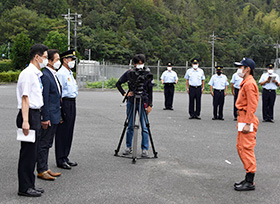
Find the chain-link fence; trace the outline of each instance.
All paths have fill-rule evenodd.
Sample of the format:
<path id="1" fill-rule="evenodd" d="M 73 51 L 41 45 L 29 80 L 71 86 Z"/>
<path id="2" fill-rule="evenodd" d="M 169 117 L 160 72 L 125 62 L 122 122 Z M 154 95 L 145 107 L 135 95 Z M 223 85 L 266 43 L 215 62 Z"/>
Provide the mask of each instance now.
<path id="1" fill-rule="evenodd" d="M 86 87 L 88 81 L 89 83 L 94 82 L 101 81 L 103 82 L 108 80 L 113 77 L 114 78 L 119 78 L 124 72 L 132 67 L 131 65 L 118 65 L 108 64 L 104 62 L 101 63 L 94 61 L 81 60 L 78 66 L 77 73 L 77 81 L 80 88 Z M 153 74 L 158 90 L 159 88 L 159 83 L 156 81 L 160 80 L 161 74 L 166 70 L 166 66 L 159 66 L 161 65 L 153 66 L 148 66 Z M 173 66 L 173 69 L 177 74 L 180 80 L 185 77 L 186 70 L 191 67 L 185 66 Z M 223 72 L 228 78 L 229 83 L 233 75 L 236 72 L 237 68 L 235 67 L 224 67 Z M 201 67 L 204 71 L 206 79 L 205 81 L 207 84 L 212 75 L 212 70 L 215 74 L 215 70 L 210 67 Z M 266 72 L 266 68 L 256 68 L 255 71 L 254 78 L 258 81 L 265 70 Z M 280 70 L 276 70 L 277 74 L 279 72 Z"/>

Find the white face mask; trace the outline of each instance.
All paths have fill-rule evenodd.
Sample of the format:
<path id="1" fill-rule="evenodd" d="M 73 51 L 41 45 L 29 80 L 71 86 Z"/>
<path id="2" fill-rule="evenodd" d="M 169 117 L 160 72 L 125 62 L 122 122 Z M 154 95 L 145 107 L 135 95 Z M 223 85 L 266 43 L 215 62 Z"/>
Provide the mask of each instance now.
<path id="1" fill-rule="evenodd" d="M 271 74 L 275 71 L 272 69 L 268 69 L 268 73 Z"/>
<path id="2" fill-rule="evenodd" d="M 242 78 L 244 77 L 245 73 L 243 73 L 243 69 L 239 68 L 238 67 L 237 74 L 238 76 Z"/>
<path id="3" fill-rule="evenodd" d="M 59 60 L 53 64 L 54 69 L 59 69 L 60 65 L 61 67 L 61 62 Z"/>
<path id="4" fill-rule="evenodd" d="M 197 63 L 196 65 L 195 63 L 193 66 L 194 69 L 197 69 L 198 67 Z"/>
<path id="5" fill-rule="evenodd" d="M 75 61 L 70 61 L 69 63 L 68 61 L 68 66 L 70 69 L 74 68 L 75 64 Z"/>
<path id="6" fill-rule="evenodd" d="M 136 67 L 138 69 L 143 69 L 144 68 L 144 64 L 140 64 L 142 65 L 137 64 Z"/>
<path id="7" fill-rule="evenodd" d="M 172 70 L 172 67 L 167 67 L 167 70 L 170 71 Z"/>
<path id="8" fill-rule="evenodd" d="M 42 68 L 46 67 L 48 63 L 48 59 L 42 59 L 42 57 L 39 57 L 44 61 L 41 63 L 38 61 L 40 68 Z"/>

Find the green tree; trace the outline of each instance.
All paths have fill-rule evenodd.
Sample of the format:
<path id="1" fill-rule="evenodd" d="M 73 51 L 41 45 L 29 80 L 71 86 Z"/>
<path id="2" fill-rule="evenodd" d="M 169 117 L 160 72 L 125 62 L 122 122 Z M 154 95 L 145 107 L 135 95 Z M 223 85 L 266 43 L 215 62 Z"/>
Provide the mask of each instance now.
<path id="1" fill-rule="evenodd" d="M 33 43 L 33 41 L 31 41 L 29 35 L 28 35 L 24 33 L 19 33 L 21 34 L 16 35 L 14 39 L 11 51 L 11 57 L 14 68 L 20 70 L 24 69 L 29 62 L 30 60 L 29 55 L 30 49 Z"/>
<path id="2" fill-rule="evenodd" d="M 68 43 L 67 36 L 64 34 L 57 31 L 50 31 L 47 36 L 43 44 L 49 47 L 49 49 L 57 49 L 61 52 L 59 53 L 64 52 L 68 50 Z"/>

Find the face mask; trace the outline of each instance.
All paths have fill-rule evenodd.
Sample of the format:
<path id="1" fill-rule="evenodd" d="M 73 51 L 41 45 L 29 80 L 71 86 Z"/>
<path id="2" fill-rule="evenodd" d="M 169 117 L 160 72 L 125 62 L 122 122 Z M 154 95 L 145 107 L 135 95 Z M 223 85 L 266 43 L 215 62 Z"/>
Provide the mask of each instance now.
<path id="1" fill-rule="evenodd" d="M 170 71 L 172 70 L 172 67 L 167 67 L 167 70 Z"/>
<path id="2" fill-rule="evenodd" d="M 142 65 L 137 64 L 136 67 L 138 69 L 143 69 L 144 68 L 144 64 L 140 64 Z"/>
<path id="3" fill-rule="evenodd" d="M 193 66 L 194 69 L 197 69 L 198 67 L 197 63 L 196 65 L 195 63 Z"/>
<path id="4" fill-rule="evenodd" d="M 38 60 L 38 62 L 41 69 L 42 68 L 46 67 L 48 63 L 48 59 L 43 59 L 40 57 L 43 61 L 41 64 Z"/>
<path id="5" fill-rule="evenodd" d="M 220 75 L 221 75 L 222 72 L 221 71 L 217 71 L 217 74 Z"/>
<path id="6" fill-rule="evenodd" d="M 61 67 L 61 62 L 59 60 L 53 64 L 54 69 L 59 69 L 60 65 Z"/>
<path id="7" fill-rule="evenodd" d="M 244 77 L 245 73 L 243 73 L 243 69 L 240 69 L 240 67 L 237 71 L 237 75 L 242 78 Z"/>
<path id="8" fill-rule="evenodd" d="M 68 61 L 68 66 L 70 69 L 74 68 L 75 64 L 75 61 L 70 61 L 69 63 Z"/>
<path id="9" fill-rule="evenodd" d="M 271 74 L 275 71 L 272 69 L 268 69 L 268 73 Z"/>

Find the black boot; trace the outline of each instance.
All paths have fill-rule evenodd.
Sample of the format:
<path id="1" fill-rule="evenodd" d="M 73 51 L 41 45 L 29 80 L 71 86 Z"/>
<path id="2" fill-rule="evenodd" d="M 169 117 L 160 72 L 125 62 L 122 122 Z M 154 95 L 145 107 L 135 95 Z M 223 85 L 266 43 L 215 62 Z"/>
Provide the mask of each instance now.
<path id="1" fill-rule="evenodd" d="M 255 174 L 253 173 L 247 173 L 245 177 L 245 180 L 240 182 L 241 183 L 235 183 L 235 188 L 233 188 L 237 191 L 244 191 L 255 190 L 254 179 Z"/>

